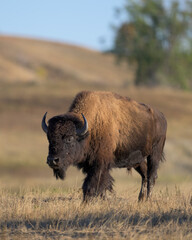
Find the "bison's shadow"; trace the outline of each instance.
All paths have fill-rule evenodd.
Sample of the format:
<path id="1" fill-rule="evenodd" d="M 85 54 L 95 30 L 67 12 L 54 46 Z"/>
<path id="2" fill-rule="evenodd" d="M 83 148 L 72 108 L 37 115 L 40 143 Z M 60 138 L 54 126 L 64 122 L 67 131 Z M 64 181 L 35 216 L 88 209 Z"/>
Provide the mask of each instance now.
<path id="1" fill-rule="evenodd" d="M 149 215 L 144 216 L 138 212 L 130 215 L 124 211 L 118 212 L 114 210 L 105 213 L 93 214 L 90 213 L 82 217 L 77 214 L 74 218 L 70 219 L 61 218 L 60 220 L 48 219 L 38 221 L 34 220 L 16 221 L 5 221 L 1 223 L 0 227 L 3 233 L 3 229 L 8 229 L 13 231 L 21 229 L 24 227 L 31 233 L 35 232 L 39 232 L 43 234 L 43 230 L 53 230 L 49 233 L 52 234 L 58 231 L 63 236 L 67 234 L 67 231 L 72 231 L 73 238 L 78 237 L 82 237 L 88 233 L 84 233 L 80 232 L 86 229 L 93 229 L 92 235 L 97 234 L 94 229 L 104 229 L 108 230 L 112 229 L 116 230 L 115 226 L 117 223 L 121 223 L 125 232 L 129 227 L 140 226 L 146 226 L 146 232 L 148 227 L 162 226 L 162 225 L 166 226 L 170 223 L 176 223 L 181 226 L 186 223 L 190 226 L 192 223 L 192 216 L 186 212 L 178 209 L 176 209 L 161 213 L 153 213 Z M 192 228 L 189 228 L 189 232 L 192 232 Z M 113 234 L 110 230 L 109 235 Z"/>

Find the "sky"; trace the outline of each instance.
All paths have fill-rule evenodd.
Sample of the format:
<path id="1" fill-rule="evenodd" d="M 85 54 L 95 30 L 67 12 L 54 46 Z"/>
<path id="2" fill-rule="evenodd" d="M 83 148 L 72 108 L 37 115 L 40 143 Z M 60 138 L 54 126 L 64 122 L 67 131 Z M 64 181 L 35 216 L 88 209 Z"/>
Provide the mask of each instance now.
<path id="1" fill-rule="evenodd" d="M 109 49 L 112 45 L 114 33 L 112 29 L 111 24 L 119 25 L 122 20 L 115 17 L 115 8 L 124 6 L 125 0 L 99 0 L 95 1 L 87 0 L 33 0 L 29 1 L 25 0 L 1 0 L 0 9 L 0 35 L 10 35 L 28 37 L 43 39 L 68 43 L 82 46 L 97 50 L 104 50 Z"/>

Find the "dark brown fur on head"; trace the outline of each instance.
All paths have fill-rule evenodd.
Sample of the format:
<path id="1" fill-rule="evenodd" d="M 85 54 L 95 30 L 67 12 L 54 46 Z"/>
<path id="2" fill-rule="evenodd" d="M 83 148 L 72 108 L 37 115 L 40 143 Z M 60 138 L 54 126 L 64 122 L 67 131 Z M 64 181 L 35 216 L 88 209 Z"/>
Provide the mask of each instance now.
<path id="1" fill-rule="evenodd" d="M 82 159 L 83 155 L 82 150 L 83 145 L 82 144 L 82 140 L 88 136 L 88 133 L 85 134 L 85 136 L 81 136 L 77 135 L 77 129 L 81 128 L 83 124 L 81 119 L 75 114 L 69 113 L 70 114 L 55 116 L 49 120 L 48 131 L 47 135 L 49 142 L 49 153 L 48 158 L 59 159 L 56 165 L 51 165 L 51 168 L 53 168 L 54 175 L 57 178 L 64 179 L 66 171 L 69 165 L 73 165 Z"/>

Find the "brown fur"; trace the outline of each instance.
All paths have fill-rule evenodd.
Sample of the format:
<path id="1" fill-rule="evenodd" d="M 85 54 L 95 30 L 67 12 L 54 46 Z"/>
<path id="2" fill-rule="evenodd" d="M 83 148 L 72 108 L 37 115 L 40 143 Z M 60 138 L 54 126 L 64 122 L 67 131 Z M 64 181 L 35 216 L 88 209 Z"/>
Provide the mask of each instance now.
<path id="1" fill-rule="evenodd" d="M 64 173 L 67 167 L 72 164 L 82 169 L 86 176 L 83 186 L 84 200 L 94 196 L 104 196 L 106 190 L 112 191 L 113 179 L 110 175 L 109 172 L 112 167 L 125 167 L 129 169 L 133 166 L 142 178 L 142 185 L 139 200 L 144 198 L 147 185 L 147 196 L 149 197 L 156 178 L 159 162 L 163 160 L 163 149 L 166 137 L 166 129 L 167 125 L 166 120 L 163 114 L 147 105 L 138 103 L 135 101 L 111 92 L 90 92 L 86 91 L 78 94 L 74 100 L 67 114 L 54 117 L 49 120 L 48 132 L 49 146 L 49 155 L 60 158 L 59 168 L 53 170 L 56 172 L 62 171 L 61 177 L 55 172 L 56 177 L 64 178 Z M 86 117 L 89 127 L 89 133 L 82 139 L 78 139 L 75 132 L 76 128 L 82 127 L 83 123 L 81 113 Z M 73 147 L 64 143 L 62 139 L 69 135 L 73 136 L 76 140 Z M 68 156 L 65 155 L 68 150 Z M 147 161 L 144 160 L 146 157 Z"/>

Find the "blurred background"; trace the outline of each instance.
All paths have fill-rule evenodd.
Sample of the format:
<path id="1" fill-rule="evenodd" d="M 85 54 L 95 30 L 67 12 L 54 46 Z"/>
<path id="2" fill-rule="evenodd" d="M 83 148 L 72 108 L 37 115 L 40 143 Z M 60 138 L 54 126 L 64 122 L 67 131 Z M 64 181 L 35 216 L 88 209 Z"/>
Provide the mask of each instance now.
<path id="1" fill-rule="evenodd" d="M 166 162 L 160 166 L 158 185 L 191 185 L 192 177 L 192 35 L 192 1 L 178 1 L 147 0 L 130 1 L 126 0 L 96 1 L 63 1 L 59 0 L 51 1 L 28 1 L 20 0 L 16 1 L 1 1 L 0 16 L 0 182 L 1 186 L 27 185 L 50 186 L 56 187 L 61 185 L 65 189 L 82 186 L 83 174 L 72 167 L 68 170 L 65 182 L 57 181 L 53 178 L 52 170 L 45 164 L 48 151 L 48 143 L 46 137 L 41 128 L 41 120 L 44 113 L 48 110 L 48 118 L 67 111 L 74 96 L 81 90 L 103 90 L 116 92 L 157 108 L 164 113 L 168 121 L 168 131 L 165 149 Z M 125 183 L 125 190 L 131 187 L 128 183 L 140 185 L 140 178 L 135 172 L 129 177 L 124 169 L 111 171 L 116 181 L 116 189 L 120 184 Z"/>

